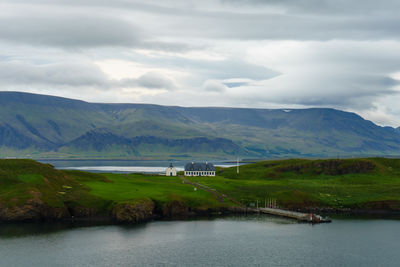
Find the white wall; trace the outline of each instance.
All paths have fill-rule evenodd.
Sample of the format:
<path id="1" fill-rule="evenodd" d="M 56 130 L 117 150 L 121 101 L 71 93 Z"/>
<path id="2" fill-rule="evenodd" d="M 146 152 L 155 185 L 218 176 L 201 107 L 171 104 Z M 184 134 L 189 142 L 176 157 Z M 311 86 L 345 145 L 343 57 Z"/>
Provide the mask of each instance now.
<path id="1" fill-rule="evenodd" d="M 215 176 L 215 171 L 185 171 L 185 176 Z"/>
<path id="2" fill-rule="evenodd" d="M 176 168 L 172 167 L 172 168 L 170 167 L 166 169 L 166 176 L 171 176 L 171 172 L 172 174 L 172 176 L 177 176 L 177 172 Z"/>

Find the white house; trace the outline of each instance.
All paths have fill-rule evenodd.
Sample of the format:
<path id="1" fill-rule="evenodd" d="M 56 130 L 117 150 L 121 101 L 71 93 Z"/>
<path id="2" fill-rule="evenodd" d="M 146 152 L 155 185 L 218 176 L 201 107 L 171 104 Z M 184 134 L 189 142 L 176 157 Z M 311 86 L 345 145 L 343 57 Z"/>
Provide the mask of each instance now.
<path id="1" fill-rule="evenodd" d="M 197 163 L 191 162 L 193 163 L 187 163 L 185 166 L 184 176 L 215 176 L 215 168 L 213 164 L 211 163 Z"/>
<path id="2" fill-rule="evenodd" d="M 174 168 L 171 162 L 170 166 L 166 169 L 166 176 L 177 176 L 177 171 L 175 167 Z"/>

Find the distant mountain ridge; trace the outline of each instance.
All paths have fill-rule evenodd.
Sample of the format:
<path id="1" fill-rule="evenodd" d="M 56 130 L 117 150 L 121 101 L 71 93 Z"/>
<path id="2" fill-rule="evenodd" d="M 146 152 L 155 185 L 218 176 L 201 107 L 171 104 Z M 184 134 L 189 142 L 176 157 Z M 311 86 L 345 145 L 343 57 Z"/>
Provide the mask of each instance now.
<path id="1" fill-rule="evenodd" d="M 238 157 L 255 158 L 280 157 L 322 157 L 364 155 L 400 155 L 400 128 L 380 127 L 369 121 L 365 120 L 356 114 L 328 108 L 294 109 L 206 108 L 192 108 L 146 104 L 104 104 L 87 102 L 58 97 L 17 92 L 0 92 L 0 157 L 23 157 L 122 158 L 234 158 Z"/>

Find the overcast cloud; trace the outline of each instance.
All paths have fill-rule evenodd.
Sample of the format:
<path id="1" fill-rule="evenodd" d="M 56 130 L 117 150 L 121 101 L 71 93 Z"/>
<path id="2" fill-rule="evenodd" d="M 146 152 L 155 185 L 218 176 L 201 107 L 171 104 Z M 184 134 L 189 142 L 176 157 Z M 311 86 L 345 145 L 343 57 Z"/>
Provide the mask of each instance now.
<path id="1" fill-rule="evenodd" d="M 130 102 L 188 106 L 217 106 L 275 108 L 331 107 L 355 112 L 381 125 L 400 126 L 400 26 L 400 2 L 395 0 L 333 1 L 307 0 L 149 0 L 145 1 L 127 0 L 2 0 L 0 4 L 0 90 L 14 90 L 62 96 L 94 102 Z"/>

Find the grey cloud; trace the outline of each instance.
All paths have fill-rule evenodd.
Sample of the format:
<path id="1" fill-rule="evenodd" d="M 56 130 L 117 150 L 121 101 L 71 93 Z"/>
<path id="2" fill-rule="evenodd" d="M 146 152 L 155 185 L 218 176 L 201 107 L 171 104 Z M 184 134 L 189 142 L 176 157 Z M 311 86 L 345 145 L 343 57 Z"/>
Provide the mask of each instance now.
<path id="1" fill-rule="evenodd" d="M 225 60 L 211 62 L 208 62 L 207 67 L 204 65 L 204 69 L 208 76 L 213 78 L 220 79 L 242 78 L 246 78 L 254 80 L 263 80 L 271 78 L 280 74 L 278 72 L 262 66 L 245 62 L 241 60 L 229 59 Z M 199 62 L 199 66 L 201 66 L 202 62 Z"/>
<path id="2" fill-rule="evenodd" d="M 71 47 L 113 46 L 134 46 L 140 42 L 140 35 L 139 30 L 124 20 L 106 16 L 96 16 L 85 14 L 46 14 L 39 16 L 6 16 L 0 17 L 0 39 L 6 41 L 16 42 L 48 46 Z"/>
<path id="3" fill-rule="evenodd" d="M 376 40 L 382 38 L 400 39 L 400 29 L 394 26 L 400 24 L 400 19 L 398 16 L 380 17 L 340 17 L 318 16 L 296 16 L 285 14 L 228 14 L 216 15 L 211 17 L 195 18 L 184 23 L 181 22 L 173 26 L 169 33 L 178 36 L 189 36 L 193 37 L 200 36 L 204 38 L 223 39 L 264 40 L 331 40 L 336 39 L 359 40 Z"/>
<path id="4" fill-rule="evenodd" d="M 151 72 L 143 75 L 136 79 L 125 79 L 119 80 L 109 79 L 103 71 L 95 65 L 90 63 L 64 63 L 37 65 L 28 63 L 14 62 L 0 62 L 0 84 L 6 87 L 9 85 L 20 85 L 33 86 L 42 85 L 52 87 L 56 86 L 69 87 L 95 87 L 101 89 L 108 89 L 126 87 L 142 87 L 150 89 L 166 89 L 173 90 L 175 87 L 174 83 L 169 79 L 160 74 Z"/>
<path id="5" fill-rule="evenodd" d="M 280 104 L 322 107 L 327 106 L 341 108 L 351 107 L 355 109 L 363 109 L 372 108 L 374 100 L 381 97 L 394 96 L 400 95 L 400 92 L 393 88 L 400 82 L 389 77 L 383 76 L 340 74 L 336 73 L 331 76 L 320 77 L 314 81 L 309 81 L 303 82 L 296 79 L 298 77 L 287 77 L 286 80 L 293 79 L 288 85 L 287 81 L 279 80 L 274 83 L 270 83 L 267 81 L 262 85 L 253 88 L 245 87 L 244 93 L 249 95 L 249 99 L 258 102 L 267 102 Z M 285 84 L 281 87 L 279 83 Z M 316 71 L 316 75 L 321 74 Z"/>
<path id="6" fill-rule="evenodd" d="M 148 41 L 144 41 L 137 45 L 138 49 L 139 48 L 150 50 L 155 50 L 169 52 L 184 52 L 194 50 L 203 49 L 204 47 L 198 45 L 192 44 L 191 45 L 183 43 L 177 42 L 168 42 L 152 40 L 146 40 Z"/>
<path id="7" fill-rule="evenodd" d="M 196 45 L 191 45 L 180 42 L 168 41 L 160 41 L 149 33 L 145 32 L 135 23 L 112 14 L 108 15 L 104 15 L 104 10 L 93 10 L 90 8 L 83 8 L 79 11 L 69 9 L 50 5 L 51 6 L 45 6 L 41 9 L 33 9 L 31 13 L 26 6 L 20 13 L 13 14 L 11 11 L 6 14 L 0 12 L 0 40 L 20 44 L 60 47 L 69 49 L 79 48 L 106 47 L 124 47 L 141 48 L 150 50 L 171 51 L 175 52 L 188 51 L 199 47 Z"/>
<path id="8" fill-rule="evenodd" d="M 151 1 L 145 3 L 138 1 L 107 1 L 93 0 L 91 1 L 35 1 L 43 4 L 49 11 L 62 9 L 65 5 L 80 8 L 88 13 L 104 12 L 107 8 L 132 12 L 132 21 L 149 35 L 153 43 L 148 42 L 149 46 L 158 49 L 171 48 L 179 50 L 179 45 L 186 49 L 188 44 L 176 44 L 175 47 L 161 42 L 157 37 L 224 39 L 255 40 L 330 40 L 334 39 L 357 40 L 376 40 L 381 38 L 400 39 L 400 28 L 396 26 L 400 24 L 398 13 L 400 5 L 397 1 L 365 1 L 361 4 L 357 1 L 320 1 L 316 0 L 256 1 L 226 1 L 222 4 L 217 1 L 205 1 L 191 5 L 182 0 L 169 2 Z M 135 35 L 125 29 L 125 22 L 113 16 L 111 25 L 121 23 L 120 27 L 113 27 L 114 32 L 110 30 L 110 36 L 99 36 L 98 29 L 94 29 L 92 38 L 88 37 L 87 44 L 95 43 L 102 44 L 130 45 L 137 42 Z M 254 8 L 248 12 L 241 6 L 236 6 L 231 3 L 241 3 L 247 6 L 253 6 L 258 3 L 264 6 L 281 7 L 285 12 L 275 13 L 259 8 Z M 51 44 L 61 44 L 64 40 L 61 36 L 58 40 L 47 40 Z M 82 38 L 81 34 L 74 35 L 72 31 L 71 37 Z M 225 5 L 232 6 L 230 10 L 224 10 Z M 75 24 L 79 24 L 81 18 L 75 18 Z M 81 17 L 83 26 L 86 21 Z M 28 0 L 22 2 L 28 5 Z M 103 21 L 99 20 L 100 27 Z"/>
<path id="9" fill-rule="evenodd" d="M 361 14 L 382 12 L 382 10 L 389 11 L 400 8 L 400 3 L 396 0 L 382 0 L 378 1 L 372 0 L 364 0 L 361 2 L 357 1 L 339 0 L 334 1 L 314 0 L 221 0 L 220 2 L 227 5 L 252 6 L 260 7 L 261 6 L 276 6 L 284 8 L 284 10 L 289 11 L 307 13 L 320 13 L 339 14 L 337 13 L 346 14 Z"/>
<path id="10" fill-rule="evenodd" d="M 141 76 L 137 79 L 137 84 L 140 86 L 148 88 L 153 88 L 155 89 L 160 88 L 169 89 L 173 89 L 176 87 L 172 81 L 161 74 L 153 72 L 149 72 Z"/>
<path id="11" fill-rule="evenodd" d="M 70 86 L 89 86 L 108 87 L 111 85 L 102 71 L 96 66 L 92 64 L 72 63 L 62 63 L 38 65 L 28 63 L 14 62 L 0 62 L 0 83 L 5 85 L 10 84 L 24 84 L 29 85 L 42 84 L 50 86 L 58 85 L 63 86 L 65 85 Z"/>

